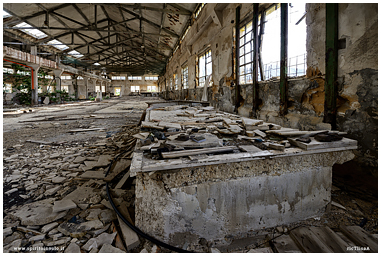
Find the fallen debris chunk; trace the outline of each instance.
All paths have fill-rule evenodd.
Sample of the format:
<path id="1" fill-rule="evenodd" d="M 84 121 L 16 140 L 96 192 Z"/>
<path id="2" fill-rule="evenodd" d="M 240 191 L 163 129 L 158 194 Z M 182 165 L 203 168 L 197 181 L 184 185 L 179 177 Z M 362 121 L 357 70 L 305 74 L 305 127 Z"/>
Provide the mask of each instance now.
<path id="1" fill-rule="evenodd" d="M 127 247 L 127 250 L 130 250 L 136 247 L 140 244 L 139 238 L 135 232 L 130 228 L 121 220 L 119 216 L 117 216 L 120 228 L 121 228 L 122 233 L 125 243 Z"/>
<path id="2" fill-rule="evenodd" d="M 168 152 L 164 152 L 162 153 L 162 157 L 166 159 L 169 158 L 175 158 L 187 156 L 194 155 L 209 153 L 219 153 L 232 151 L 237 148 L 235 147 L 237 146 L 230 146 L 226 147 L 221 147 L 211 148 L 197 149 L 187 150 Z"/>
<path id="3" fill-rule="evenodd" d="M 84 179 L 101 179 L 103 180 L 105 176 L 103 172 L 104 171 L 86 171 L 86 172 L 79 176 L 79 178 Z"/>
<path id="4" fill-rule="evenodd" d="M 60 201 L 56 201 L 54 202 L 53 211 L 54 213 L 64 211 L 75 208 L 78 206 L 71 200 L 62 200 Z"/>
<path id="5" fill-rule="evenodd" d="M 263 138 L 265 138 L 267 135 L 263 132 L 257 129 L 258 130 L 254 130 L 254 133 L 262 137 Z"/>
<path id="6" fill-rule="evenodd" d="M 331 205 L 335 206 L 344 210 L 347 210 L 344 206 L 336 202 L 332 201 L 331 200 Z"/>
<path id="7" fill-rule="evenodd" d="M 241 120 L 242 120 L 242 124 L 244 125 L 246 130 L 249 131 L 253 131 L 251 130 L 258 129 L 256 127 L 261 124 L 263 124 L 263 120 L 258 120 L 247 118 L 242 117 Z"/>
<path id="8" fill-rule="evenodd" d="M 42 233 L 47 233 L 59 225 L 59 223 L 55 222 L 51 223 L 50 223 L 42 227 L 41 230 Z"/>
<path id="9" fill-rule="evenodd" d="M 80 247 L 74 242 L 71 242 L 67 248 L 66 248 L 64 252 L 67 253 L 81 253 Z"/>
<path id="10" fill-rule="evenodd" d="M 263 151 L 257 147 L 256 147 L 253 145 L 239 145 L 238 148 L 245 152 L 249 152 L 253 153 L 260 152 Z"/>
<path id="11" fill-rule="evenodd" d="M 104 244 L 101 249 L 100 249 L 98 253 L 125 253 L 125 251 L 123 251 L 109 244 Z"/>
<path id="12" fill-rule="evenodd" d="M 285 145 L 283 145 L 275 143 L 267 143 L 268 147 L 269 147 L 276 150 L 284 151 L 285 147 Z"/>

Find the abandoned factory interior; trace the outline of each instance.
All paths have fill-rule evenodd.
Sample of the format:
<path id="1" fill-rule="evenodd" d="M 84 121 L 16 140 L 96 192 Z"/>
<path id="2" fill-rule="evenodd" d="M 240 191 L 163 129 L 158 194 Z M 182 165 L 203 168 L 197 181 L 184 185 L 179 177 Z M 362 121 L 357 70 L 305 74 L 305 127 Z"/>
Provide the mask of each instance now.
<path id="1" fill-rule="evenodd" d="M 378 253 L 378 3 L 249 3 L 191 3 L 101 2 L 41 3 L 8 1 L 3 8 L 3 253 L 349 253 Z"/>

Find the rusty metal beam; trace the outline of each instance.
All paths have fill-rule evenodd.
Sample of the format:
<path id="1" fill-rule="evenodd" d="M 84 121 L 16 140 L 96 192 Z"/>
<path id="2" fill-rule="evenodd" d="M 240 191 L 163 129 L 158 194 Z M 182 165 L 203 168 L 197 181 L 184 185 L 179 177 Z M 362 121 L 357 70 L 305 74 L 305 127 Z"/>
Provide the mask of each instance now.
<path id="1" fill-rule="evenodd" d="M 252 24 L 253 28 L 253 76 L 253 103 L 252 116 L 255 117 L 257 116 L 256 112 L 257 112 L 259 104 L 259 100 L 258 73 L 258 21 L 259 7 L 259 3 L 254 3 L 253 6 L 253 20 Z"/>
<path id="2" fill-rule="evenodd" d="M 262 53 L 263 38 L 265 23 L 266 12 L 264 9 L 261 13 L 260 29 L 258 39 L 258 61 L 259 69 L 260 73 L 261 81 L 264 81 L 265 79 L 263 68 Z"/>
<path id="3" fill-rule="evenodd" d="M 287 114 L 287 105 L 288 93 L 287 70 L 288 47 L 288 4 L 286 3 L 281 3 L 281 52 L 280 75 L 280 114 L 283 116 Z"/>
<path id="4" fill-rule="evenodd" d="M 326 43 L 325 78 L 325 91 L 324 114 L 324 122 L 331 124 L 332 129 L 336 129 L 336 118 L 337 82 L 338 58 L 338 3 L 326 3 Z"/>

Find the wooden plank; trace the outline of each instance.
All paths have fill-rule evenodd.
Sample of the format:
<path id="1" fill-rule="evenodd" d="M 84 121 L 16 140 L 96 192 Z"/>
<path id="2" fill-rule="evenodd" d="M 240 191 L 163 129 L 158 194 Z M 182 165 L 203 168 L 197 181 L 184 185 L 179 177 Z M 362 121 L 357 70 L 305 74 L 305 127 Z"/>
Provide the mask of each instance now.
<path id="1" fill-rule="evenodd" d="M 93 131 L 103 130 L 106 128 L 92 128 L 88 129 L 79 129 L 67 131 L 70 133 L 82 132 Z"/>
<path id="2" fill-rule="evenodd" d="M 321 241 L 319 239 L 311 230 L 309 227 L 300 227 L 290 232 L 290 236 L 298 246 L 301 251 L 307 253 L 329 253 L 333 252 L 332 250 Z"/>
<path id="3" fill-rule="evenodd" d="M 338 253 L 344 253 L 349 252 L 353 253 L 356 251 L 348 251 L 346 248 L 350 246 L 344 241 L 333 231 L 328 227 L 310 227 L 310 228 L 314 234 L 330 248 L 333 252 Z"/>
<path id="4" fill-rule="evenodd" d="M 310 143 L 306 143 L 298 141 L 294 138 L 288 138 L 288 141 L 293 145 L 301 148 L 305 150 L 310 150 L 328 148 L 333 148 L 357 146 L 357 141 L 352 139 L 344 138 L 343 139 L 339 141 L 325 142 L 319 142 L 315 140 L 315 139 L 311 137 L 311 141 Z"/>
<path id="5" fill-rule="evenodd" d="M 364 250 L 364 252 L 366 252 L 377 253 L 378 251 L 377 239 L 376 239 L 370 234 L 360 227 L 358 226 L 346 226 L 340 225 L 340 229 L 342 233 L 348 237 L 349 239 L 353 241 L 356 246 L 369 248 L 369 250 Z"/>
<path id="6" fill-rule="evenodd" d="M 251 249 L 247 252 L 249 253 L 273 253 L 273 250 L 269 247 L 264 247 L 266 248 L 261 248 Z"/>
<path id="7" fill-rule="evenodd" d="M 283 235 L 273 240 L 272 244 L 273 243 L 275 250 L 275 252 L 280 253 L 302 253 L 302 252 L 291 238 L 289 235 Z"/>
<path id="8" fill-rule="evenodd" d="M 104 178 L 104 181 L 109 182 L 110 182 L 119 174 L 126 169 L 131 165 L 131 161 L 130 160 L 120 159 L 116 164 L 111 173 L 109 173 L 107 177 Z"/>
<path id="9" fill-rule="evenodd" d="M 116 232 L 117 232 L 117 234 L 115 238 L 115 246 L 120 249 L 124 251 L 127 251 L 125 247 L 119 234 L 119 232 L 114 223 L 114 221 L 112 221 L 112 225 L 113 233 Z"/>
<path id="10" fill-rule="evenodd" d="M 115 189 L 121 189 L 122 187 L 130 176 L 130 171 L 128 171 L 118 183 L 115 187 Z"/>
<path id="11" fill-rule="evenodd" d="M 130 168 L 130 172 L 133 173 L 138 171 L 142 169 L 142 165 L 143 153 L 141 152 L 136 152 L 136 151 L 133 153 L 132 160 Z"/>
<path id="12" fill-rule="evenodd" d="M 231 151 L 238 148 L 235 146 L 230 146 L 226 147 L 221 147 L 211 148 L 197 149 L 187 150 L 168 152 L 164 152 L 162 153 L 162 157 L 165 159 L 171 158 L 175 158 L 187 156 L 202 154 L 211 153 L 220 153 L 224 152 Z"/>
<path id="13" fill-rule="evenodd" d="M 263 151 L 260 148 L 256 147 L 253 145 L 241 145 L 237 147 L 239 148 L 239 149 L 245 152 L 249 152 L 254 153 Z"/>

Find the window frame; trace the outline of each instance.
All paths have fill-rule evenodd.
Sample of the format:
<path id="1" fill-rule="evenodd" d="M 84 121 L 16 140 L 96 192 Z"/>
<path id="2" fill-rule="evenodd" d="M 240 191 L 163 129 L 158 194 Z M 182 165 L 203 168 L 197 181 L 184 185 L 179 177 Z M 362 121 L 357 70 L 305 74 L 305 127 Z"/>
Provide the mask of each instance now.
<path id="1" fill-rule="evenodd" d="M 197 65 L 198 69 L 198 78 L 197 76 L 198 82 L 198 87 L 204 87 L 205 83 L 205 81 L 208 75 L 213 75 L 213 65 L 211 48 L 209 47 L 198 56 L 198 61 Z M 204 72 L 205 75 L 201 76 L 201 65 L 203 56 L 205 61 L 204 65 L 205 71 L 204 69 L 205 74 Z M 209 74 L 207 73 L 208 69 L 208 64 L 212 65 L 211 66 L 211 73 Z M 200 80 L 202 80 L 203 78 L 203 85 L 200 85 Z M 210 60 L 208 63 L 208 59 L 210 58 Z M 208 86 L 209 87 L 210 85 L 210 81 Z"/>
<path id="2" fill-rule="evenodd" d="M 181 79 L 182 89 L 188 89 L 189 87 L 189 68 L 187 64 L 183 65 L 183 66 L 181 70 Z"/>

